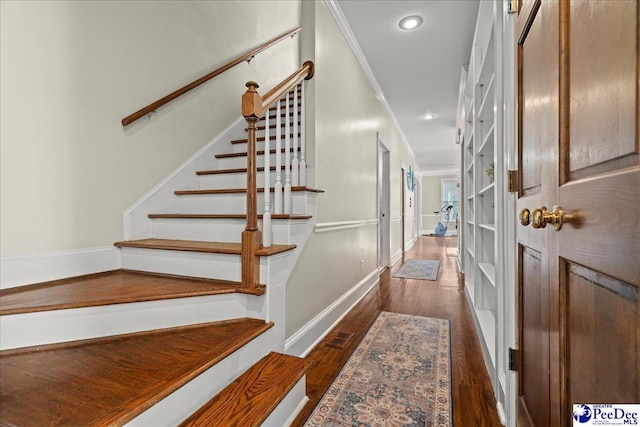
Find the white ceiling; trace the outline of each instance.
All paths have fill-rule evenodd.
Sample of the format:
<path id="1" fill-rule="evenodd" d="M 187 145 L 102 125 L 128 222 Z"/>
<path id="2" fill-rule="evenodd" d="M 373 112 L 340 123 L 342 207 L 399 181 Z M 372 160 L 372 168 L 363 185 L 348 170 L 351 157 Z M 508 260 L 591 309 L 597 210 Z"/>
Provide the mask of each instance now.
<path id="1" fill-rule="evenodd" d="M 456 119 L 456 114 L 461 70 L 469 61 L 479 0 L 335 0 L 334 2 L 342 12 L 387 102 L 415 155 L 421 172 L 429 172 L 457 170 Z M 411 31 L 401 30 L 398 25 L 399 21 L 407 15 L 420 15 L 424 21 L 420 27 Z M 428 112 L 438 115 L 435 119 L 428 121 L 419 118 Z"/>

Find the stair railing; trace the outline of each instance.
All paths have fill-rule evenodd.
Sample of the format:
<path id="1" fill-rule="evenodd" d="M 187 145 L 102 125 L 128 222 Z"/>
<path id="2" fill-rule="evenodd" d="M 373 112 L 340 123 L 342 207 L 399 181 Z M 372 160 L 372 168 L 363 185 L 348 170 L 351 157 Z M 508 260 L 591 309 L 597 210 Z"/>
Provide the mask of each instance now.
<path id="1" fill-rule="evenodd" d="M 301 26 L 272 39 L 262 44 L 258 47 L 238 57 L 232 61 L 179 89 L 152 103 L 121 120 L 122 126 L 126 126 L 147 115 L 175 99 L 183 95 L 224 72 L 245 61 L 249 62 L 258 54 L 285 39 L 296 35 L 301 30 Z"/>
<path id="2" fill-rule="evenodd" d="M 285 214 L 291 213 L 291 150 L 290 145 L 291 121 L 289 105 L 289 97 L 293 91 L 294 105 L 297 105 L 297 87 L 300 82 L 311 79 L 314 73 L 314 63 L 308 60 L 297 70 L 262 97 L 257 91 L 258 83 L 251 81 L 246 83 L 247 90 L 242 97 L 242 114 L 247 122 L 247 217 L 245 230 L 242 234 L 242 287 L 252 289 L 259 284 L 259 261 L 256 252 L 263 247 L 269 247 L 272 243 L 270 192 L 270 155 L 269 108 L 276 104 L 276 182 L 274 186 L 274 211 L 279 214 L 281 205 Z M 257 199 L 257 160 L 256 137 L 257 123 L 266 114 L 265 127 L 264 201 L 263 228 L 265 239 L 263 243 L 262 234 L 258 228 Z M 281 168 L 280 155 L 283 126 L 285 131 L 285 182 L 282 190 L 278 189 L 278 178 Z M 281 105 L 283 96 L 285 103 L 284 127 L 281 120 Z M 297 107 L 294 107 L 293 123 L 298 123 Z M 297 173 L 306 175 L 306 170 Z M 278 199 L 284 193 L 283 200 Z"/>

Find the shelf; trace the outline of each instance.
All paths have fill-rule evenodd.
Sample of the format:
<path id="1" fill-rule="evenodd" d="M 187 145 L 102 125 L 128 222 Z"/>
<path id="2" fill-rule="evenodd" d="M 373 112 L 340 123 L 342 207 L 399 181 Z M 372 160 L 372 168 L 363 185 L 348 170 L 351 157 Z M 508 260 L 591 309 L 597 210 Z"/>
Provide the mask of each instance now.
<path id="1" fill-rule="evenodd" d="M 479 86 L 479 90 L 484 92 L 481 105 L 478 111 L 477 117 L 479 121 L 484 121 L 493 120 L 494 116 L 494 91 L 493 84 L 494 80 L 494 76 L 492 73 L 489 83 L 481 90 Z"/>
<path id="2" fill-rule="evenodd" d="M 478 265 L 479 269 L 482 271 L 489 281 L 494 288 L 495 288 L 495 268 L 492 264 L 483 262 L 479 262 Z"/>
<path id="3" fill-rule="evenodd" d="M 489 144 L 489 141 L 493 139 L 495 124 L 492 124 L 486 136 L 482 142 L 478 150 L 478 153 L 483 153 L 485 149 L 485 148 L 489 147 L 493 148 L 493 144 Z"/>
<path id="4" fill-rule="evenodd" d="M 495 366 L 495 321 L 494 314 L 489 310 L 476 309 L 476 314 L 480 327 L 484 341 L 485 346 L 488 350 L 492 365 Z"/>
<path id="5" fill-rule="evenodd" d="M 493 194 L 494 189 L 495 185 L 495 182 L 494 182 L 485 187 L 478 192 L 478 196 L 483 196 L 490 193 Z"/>
<path id="6" fill-rule="evenodd" d="M 481 223 L 478 226 L 483 229 L 495 232 L 496 231 L 495 224 Z"/>
<path id="7" fill-rule="evenodd" d="M 476 84 L 485 84 L 489 82 L 491 76 L 494 72 L 494 30 L 493 27 L 490 31 L 491 35 L 486 47 L 484 47 L 481 60 L 478 62 L 482 63 L 478 69 Z"/>
<path id="8" fill-rule="evenodd" d="M 471 248 L 467 248 L 467 251 L 472 258 L 475 258 L 475 255 L 472 249 Z"/>
<path id="9" fill-rule="evenodd" d="M 474 135 L 472 131 L 469 137 L 466 146 L 466 148 L 471 151 L 473 150 L 474 142 Z"/>
<path id="10" fill-rule="evenodd" d="M 474 224 L 475 226 L 475 222 L 472 220 L 468 220 L 467 223 L 468 224 L 473 226 Z"/>
<path id="11" fill-rule="evenodd" d="M 468 200 L 470 201 L 474 199 L 474 195 L 473 194 L 469 196 L 468 195 L 467 200 Z"/>
<path id="12" fill-rule="evenodd" d="M 468 172 L 466 173 L 472 173 L 473 171 L 474 161 L 472 160 L 466 171 Z"/>

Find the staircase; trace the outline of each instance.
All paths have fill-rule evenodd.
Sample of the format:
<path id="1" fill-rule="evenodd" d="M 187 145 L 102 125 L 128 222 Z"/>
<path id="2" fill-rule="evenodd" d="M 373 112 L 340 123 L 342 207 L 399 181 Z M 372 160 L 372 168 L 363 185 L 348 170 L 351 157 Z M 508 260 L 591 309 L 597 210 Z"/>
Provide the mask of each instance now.
<path id="1" fill-rule="evenodd" d="M 284 350 L 285 283 L 312 228 L 316 195 L 322 191 L 302 184 L 308 171 L 301 168 L 298 185 L 290 186 L 290 199 L 283 212 L 267 210 L 288 197 L 288 190 L 269 184 L 298 165 L 275 159 L 302 148 L 264 150 L 265 136 L 253 142 L 245 136 L 246 122 L 238 120 L 125 212 L 125 241 L 115 243 L 122 253 L 120 270 L 0 290 L 0 426 L 68 425 L 81 426 L 125 425 L 140 426 L 204 425 L 287 426 L 306 402 L 304 375 L 310 365 L 302 359 L 278 353 Z M 257 132 L 280 128 L 277 136 L 266 137 L 268 143 L 277 138 L 293 138 L 301 121 L 300 97 L 287 94 L 283 103 L 295 104 L 297 108 L 265 109 L 265 119 L 254 114 Z M 258 152 L 253 165 L 267 176 L 253 194 L 246 166 L 253 150 Z M 257 216 L 258 227 L 251 227 L 251 198 L 266 211 Z M 290 120 L 272 125 L 276 116 Z M 265 244 L 255 238 L 268 233 Z"/>

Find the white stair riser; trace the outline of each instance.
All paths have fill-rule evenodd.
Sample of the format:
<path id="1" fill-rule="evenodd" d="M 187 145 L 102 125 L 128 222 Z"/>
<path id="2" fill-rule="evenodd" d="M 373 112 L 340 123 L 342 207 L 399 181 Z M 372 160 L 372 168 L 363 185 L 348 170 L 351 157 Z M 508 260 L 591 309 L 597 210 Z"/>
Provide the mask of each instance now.
<path id="1" fill-rule="evenodd" d="M 261 427 L 278 427 L 291 425 L 306 403 L 309 399 L 306 395 L 306 375 L 304 375 L 289 392 L 285 397 L 276 407 L 266 420 L 261 425 Z"/>
<path id="2" fill-rule="evenodd" d="M 121 260 L 123 269 L 127 269 L 168 274 L 236 281 L 241 281 L 241 257 L 237 255 L 164 250 L 133 248 L 122 248 Z"/>
<path id="3" fill-rule="evenodd" d="M 248 147 L 248 143 L 237 143 L 233 145 L 232 152 L 246 152 Z M 265 146 L 265 141 L 257 141 L 256 144 L 257 150 L 263 150 Z M 277 141 L 274 139 L 270 139 L 270 149 L 276 149 L 276 145 Z M 280 142 L 281 146 L 281 149 L 284 149 L 286 144 L 286 140 L 282 137 Z M 289 140 L 290 147 L 293 148 L 294 141 L 291 137 Z M 300 138 L 296 142 L 296 147 L 299 148 L 300 146 Z M 258 137 L 262 137 L 263 135 L 259 133 Z M 298 157 L 300 154 L 298 152 Z"/>
<path id="4" fill-rule="evenodd" d="M 178 205 L 178 213 L 187 214 L 242 214 L 246 213 L 246 193 L 232 193 L 228 194 L 205 194 L 185 195 L 179 196 Z M 306 214 L 307 209 L 305 205 L 309 195 L 302 191 L 296 191 L 292 193 L 292 214 Z M 257 204 L 258 213 L 264 212 L 264 192 L 258 193 Z M 274 197 L 274 193 L 270 191 L 271 205 L 271 212 L 275 214 Z"/>
<path id="5" fill-rule="evenodd" d="M 237 188 L 246 188 L 247 176 L 246 172 L 240 173 L 227 173 L 223 174 L 199 175 L 200 189 L 214 189 Z M 257 171 L 257 184 L 259 188 L 264 186 L 264 171 Z M 270 176 L 270 183 L 272 187 L 276 177 L 275 171 L 271 171 Z M 281 177 L 284 181 L 284 170 L 281 170 Z"/>
<path id="6" fill-rule="evenodd" d="M 246 155 L 241 157 L 227 157 L 218 159 L 218 169 L 243 168 L 247 168 L 247 159 Z M 256 159 L 257 167 L 260 167 L 264 166 L 264 155 L 258 155 Z M 270 165 L 275 166 L 276 153 L 272 153 L 274 154 L 270 154 Z M 281 153 L 281 163 L 284 167 L 285 163 L 284 153 Z M 241 151 L 247 151 L 245 150 L 238 150 Z M 272 146 L 271 149 L 275 149 Z"/>
<path id="7" fill-rule="evenodd" d="M 225 294 L 108 305 L 3 316 L 0 325 L 0 346 L 2 350 L 86 339 L 201 323 L 217 321 L 248 316 L 248 298 L 264 298 L 250 295 L 232 293 Z M 258 315 L 254 307 L 251 311 L 252 316 Z"/>
<path id="8" fill-rule="evenodd" d="M 207 402 L 211 397 L 215 395 L 253 365 L 270 351 L 274 350 L 272 346 L 273 338 L 271 328 L 213 366 L 135 418 L 125 425 L 129 427 L 168 426 L 175 426 L 188 417 Z"/>
<path id="9" fill-rule="evenodd" d="M 246 221 L 242 219 L 175 219 L 152 219 L 152 237 L 161 239 L 198 240 L 226 242 L 240 242 L 242 233 L 246 226 Z M 302 238 L 306 222 L 305 220 L 272 220 L 273 240 L 274 244 L 290 244 L 293 238 L 298 237 Z M 258 226 L 262 231 L 262 221 L 258 220 Z"/>
<path id="10" fill-rule="evenodd" d="M 246 213 L 246 193 L 223 193 L 221 194 L 198 194 L 182 195 L 178 196 L 178 213 L 185 214 L 242 214 Z M 264 204 L 264 193 L 258 193 L 257 201 L 258 212 L 262 212 Z"/>

